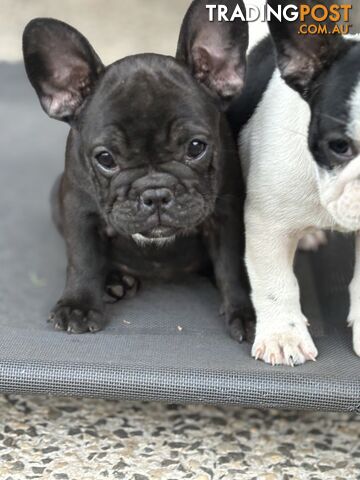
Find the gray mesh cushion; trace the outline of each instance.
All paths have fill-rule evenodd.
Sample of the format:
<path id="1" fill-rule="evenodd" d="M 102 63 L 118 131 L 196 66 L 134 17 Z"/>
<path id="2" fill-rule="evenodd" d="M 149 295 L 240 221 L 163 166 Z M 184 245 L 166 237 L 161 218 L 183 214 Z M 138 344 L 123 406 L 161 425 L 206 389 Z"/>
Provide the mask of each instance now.
<path id="1" fill-rule="evenodd" d="M 319 361 L 295 368 L 273 368 L 250 359 L 250 345 L 239 346 L 229 338 L 219 315 L 219 295 L 207 280 L 196 276 L 180 283 L 145 285 L 138 296 L 109 308 L 109 324 L 106 330 L 96 335 L 72 336 L 54 331 L 46 322 L 49 310 L 60 296 L 63 288 L 66 263 L 63 242 L 52 225 L 49 212 L 49 193 L 55 178 L 62 169 L 67 126 L 49 119 L 43 114 L 34 93 L 26 80 L 22 66 L 2 64 L 0 68 L 1 79 L 0 102 L 1 187 L 0 218 L 0 390 L 4 392 L 173 401 L 240 404 L 246 406 L 352 411 L 360 409 L 360 360 L 352 352 L 350 330 L 345 327 L 348 302 L 346 287 L 351 274 L 353 259 L 351 240 L 333 237 L 329 247 L 316 255 L 299 255 L 298 272 L 301 279 L 304 308 L 312 323 L 312 328 L 320 353 Z"/>

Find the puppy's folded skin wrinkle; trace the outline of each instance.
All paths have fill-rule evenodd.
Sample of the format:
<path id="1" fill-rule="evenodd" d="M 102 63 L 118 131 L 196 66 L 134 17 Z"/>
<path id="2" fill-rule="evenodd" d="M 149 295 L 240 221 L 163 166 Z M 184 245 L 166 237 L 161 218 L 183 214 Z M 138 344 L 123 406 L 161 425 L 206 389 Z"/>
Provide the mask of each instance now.
<path id="1" fill-rule="evenodd" d="M 52 195 L 53 218 L 66 243 L 68 260 L 67 277 L 64 293 L 54 310 L 51 320 L 57 328 L 73 333 L 95 332 L 103 327 L 105 322 L 105 300 L 122 298 L 137 291 L 139 278 L 157 278 L 167 280 L 181 274 L 206 270 L 210 264 L 225 307 L 225 318 L 231 332 L 240 342 L 250 330 L 246 325 L 254 317 L 243 260 L 244 248 L 242 177 L 235 144 L 223 111 L 230 95 L 237 95 L 244 82 L 248 41 L 248 24 L 238 19 L 230 25 L 222 22 L 209 22 L 205 0 L 194 0 L 186 15 L 181 29 L 176 58 L 153 54 L 142 54 L 127 57 L 105 67 L 87 39 L 71 26 L 53 19 L 35 19 L 28 24 L 23 34 L 23 48 L 26 71 L 45 111 L 49 116 L 69 123 L 71 130 L 67 141 L 65 171 L 54 187 Z M 129 277 L 136 280 L 133 286 L 128 284 Z M 231 6 L 234 0 L 225 0 Z M 114 270 L 119 276 L 110 275 Z"/>

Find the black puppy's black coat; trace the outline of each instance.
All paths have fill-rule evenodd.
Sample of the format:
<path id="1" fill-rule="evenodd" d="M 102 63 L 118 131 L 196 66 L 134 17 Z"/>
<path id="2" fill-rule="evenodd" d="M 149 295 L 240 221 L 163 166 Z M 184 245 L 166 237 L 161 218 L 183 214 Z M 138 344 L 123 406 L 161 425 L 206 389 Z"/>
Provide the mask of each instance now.
<path id="1" fill-rule="evenodd" d="M 212 265 L 216 281 L 222 295 L 226 320 L 233 337 L 241 341 L 247 333 L 247 323 L 253 316 L 243 261 L 243 237 L 241 171 L 232 136 L 221 107 L 243 87 L 245 73 L 245 56 L 248 43 L 248 26 L 242 22 L 227 24 L 207 21 L 206 1 L 196 0 L 191 6 L 185 18 L 181 32 L 176 59 L 154 54 L 145 54 L 125 58 L 105 68 L 85 37 L 71 27 L 53 19 L 34 19 L 25 29 L 23 43 L 26 70 L 44 109 L 51 117 L 68 122 L 72 126 L 67 145 L 65 171 L 53 190 L 53 217 L 66 242 L 68 259 L 66 288 L 51 316 L 56 328 L 78 333 L 100 330 L 104 324 L 104 287 L 116 298 L 136 290 L 137 280 L 142 277 L 168 279 L 180 274 L 201 271 Z"/>

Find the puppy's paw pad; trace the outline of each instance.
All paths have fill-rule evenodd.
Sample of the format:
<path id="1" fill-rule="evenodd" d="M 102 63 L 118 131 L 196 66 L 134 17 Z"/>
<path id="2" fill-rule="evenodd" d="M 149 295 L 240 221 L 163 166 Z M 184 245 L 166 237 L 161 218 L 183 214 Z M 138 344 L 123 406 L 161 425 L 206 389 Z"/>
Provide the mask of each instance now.
<path id="1" fill-rule="evenodd" d="M 101 312 L 89 309 L 84 309 L 63 305 L 58 305 L 50 315 L 49 320 L 53 323 L 55 330 L 66 331 L 69 333 L 80 334 L 90 332 L 96 332 L 102 329 L 104 322 L 104 318 Z"/>
<path id="2" fill-rule="evenodd" d="M 305 329 L 302 333 L 297 330 L 296 332 L 290 331 L 285 331 L 281 333 L 273 334 L 261 338 L 257 337 L 252 350 L 252 355 L 255 359 L 263 361 L 273 366 L 280 365 L 294 366 L 303 364 L 307 361 L 315 361 L 318 354 L 317 350 L 309 333 Z"/>
<path id="3" fill-rule="evenodd" d="M 114 303 L 125 298 L 131 298 L 135 296 L 138 291 L 140 287 L 140 282 L 135 278 L 129 275 L 122 275 L 118 273 L 112 273 L 107 280 L 105 289 L 106 295 L 105 299 L 107 303 Z"/>
<path id="4" fill-rule="evenodd" d="M 313 233 L 312 233 L 305 236 L 299 241 L 298 248 L 303 251 L 311 251 L 315 252 L 317 251 L 323 246 L 327 244 L 327 237 L 325 232 L 321 230 L 319 230 Z"/>

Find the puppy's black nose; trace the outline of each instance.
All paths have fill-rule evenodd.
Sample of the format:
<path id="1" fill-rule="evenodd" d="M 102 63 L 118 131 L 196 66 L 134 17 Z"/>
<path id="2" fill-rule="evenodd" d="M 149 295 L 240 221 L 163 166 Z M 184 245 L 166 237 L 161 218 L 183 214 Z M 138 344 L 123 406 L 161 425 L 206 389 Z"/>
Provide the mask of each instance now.
<path id="1" fill-rule="evenodd" d="M 174 197 L 173 193 L 169 189 L 165 188 L 158 189 L 149 189 L 143 192 L 140 198 L 142 203 L 145 207 L 150 209 L 161 208 L 167 208 L 173 203 Z"/>

